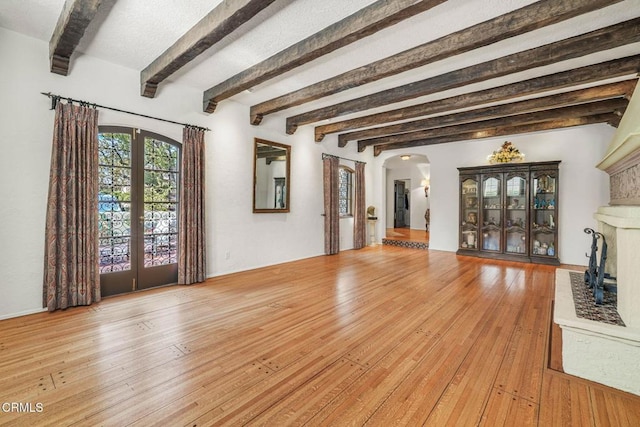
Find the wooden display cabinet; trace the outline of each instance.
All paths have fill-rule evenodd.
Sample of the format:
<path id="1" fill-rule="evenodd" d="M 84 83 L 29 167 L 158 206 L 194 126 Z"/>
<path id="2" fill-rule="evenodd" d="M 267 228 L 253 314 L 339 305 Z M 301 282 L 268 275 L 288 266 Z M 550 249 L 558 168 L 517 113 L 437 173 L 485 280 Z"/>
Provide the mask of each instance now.
<path id="1" fill-rule="evenodd" d="M 490 166 L 459 168 L 460 190 L 460 209 L 458 254 L 518 261 L 559 265 L 558 252 L 558 175 L 559 161 L 552 162 L 495 164 Z"/>

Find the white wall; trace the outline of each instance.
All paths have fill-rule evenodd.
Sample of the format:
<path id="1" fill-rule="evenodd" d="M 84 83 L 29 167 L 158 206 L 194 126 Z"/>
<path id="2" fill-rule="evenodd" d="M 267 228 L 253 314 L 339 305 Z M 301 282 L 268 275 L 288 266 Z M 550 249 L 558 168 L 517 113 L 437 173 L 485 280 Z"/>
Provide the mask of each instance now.
<path id="1" fill-rule="evenodd" d="M 583 232 L 584 227 L 597 228 L 593 216 L 598 206 L 607 205 L 609 198 L 608 175 L 595 168 L 595 164 L 601 159 L 615 130 L 607 125 L 593 125 L 554 131 L 507 137 L 526 155 L 526 162 L 561 160 L 559 198 L 560 203 L 559 232 L 559 256 L 562 263 L 586 265 L 587 260 L 584 255 L 590 244 Z M 431 212 L 430 249 L 449 251 L 457 251 L 458 215 L 458 167 L 473 166 L 487 164 L 487 155 L 500 147 L 506 138 L 479 140 L 412 148 L 412 153 L 425 154 L 430 160 L 430 206 Z M 373 170 L 380 174 L 378 181 L 383 181 L 385 170 L 382 166 L 385 160 L 398 154 L 390 150 L 376 158 Z M 374 203 L 382 203 L 385 194 L 374 195 Z"/>
<path id="2" fill-rule="evenodd" d="M 357 154 L 355 146 L 339 150 L 335 135 L 320 143 L 314 143 L 312 126 L 302 127 L 292 137 L 284 134 L 284 116 L 268 116 L 260 127 L 249 126 L 249 107 L 230 101 L 221 102 L 212 116 L 201 112 L 202 91 L 174 83 L 162 84 L 156 99 L 139 97 L 139 72 L 81 55 L 73 58 L 69 77 L 49 73 L 47 43 L 0 28 L 0 56 L 4 65 L 0 70 L 0 92 L 2 96 L 0 123 L 3 133 L 0 161 L 0 266 L 0 319 L 41 310 L 44 243 L 44 226 L 54 114 L 50 109 L 50 100 L 39 92 L 50 92 L 145 114 L 208 127 L 213 130 L 206 134 L 207 275 L 214 276 L 323 254 L 323 211 L 321 154 L 325 152 L 370 162 L 373 156 Z M 292 145 L 291 186 L 291 212 L 284 214 L 252 214 L 253 163 L 253 137 Z M 99 124 L 131 126 L 151 130 L 181 141 L 183 129 L 179 126 L 101 109 Z M 348 219 L 343 225 L 344 250 L 351 247 Z M 366 172 L 368 183 L 374 176 L 369 163 Z M 366 189 L 368 199 L 372 194 L 371 188 Z"/>

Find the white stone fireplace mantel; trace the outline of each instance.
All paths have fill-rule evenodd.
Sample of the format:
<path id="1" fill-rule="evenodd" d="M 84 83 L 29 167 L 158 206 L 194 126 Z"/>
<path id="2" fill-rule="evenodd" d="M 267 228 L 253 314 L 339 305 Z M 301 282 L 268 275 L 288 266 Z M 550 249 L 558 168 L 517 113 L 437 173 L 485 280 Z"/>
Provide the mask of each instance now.
<path id="1" fill-rule="evenodd" d="M 640 394 L 640 206 L 603 206 L 593 215 L 598 222 L 598 230 L 604 235 L 608 245 L 606 266 L 605 271 L 617 279 L 617 311 L 626 326 L 617 326 L 576 317 L 576 313 L 568 270 L 558 269 L 556 273 L 556 286 L 554 320 L 562 329 L 562 352 L 563 368 L 566 373 L 594 381 L 638 395 Z M 602 251 L 601 238 L 597 254 L 599 264 Z M 585 248 L 589 248 L 589 238 L 585 233 Z"/>

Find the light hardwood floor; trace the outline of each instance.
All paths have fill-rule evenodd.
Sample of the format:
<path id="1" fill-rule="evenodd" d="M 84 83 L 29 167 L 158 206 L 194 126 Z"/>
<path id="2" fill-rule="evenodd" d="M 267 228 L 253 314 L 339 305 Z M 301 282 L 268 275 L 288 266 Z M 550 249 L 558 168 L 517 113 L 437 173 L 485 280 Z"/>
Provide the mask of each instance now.
<path id="1" fill-rule="evenodd" d="M 554 267 L 474 259 L 443 252 L 376 246 L 216 278 L 200 285 L 159 289 L 126 296 L 109 298 L 97 305 L 0 321 L 0 402 L 41 403 L 43 412 L 24 413 L 0 412 L 0 425 L 161 426 L 253 425 L 487 426 L 640 426 L 640 398 L 548 369 L 550 319 L 554 285 Z"/>
<path id="2" fill-rule="evenodd" d="M 396 228 L 394 229 L 386 229 L 385 239 L 392 240 L 400 240 L 418 242 L 429 243 L 429 232 L 425 230 L 420 230 L 405 228 Z"/>

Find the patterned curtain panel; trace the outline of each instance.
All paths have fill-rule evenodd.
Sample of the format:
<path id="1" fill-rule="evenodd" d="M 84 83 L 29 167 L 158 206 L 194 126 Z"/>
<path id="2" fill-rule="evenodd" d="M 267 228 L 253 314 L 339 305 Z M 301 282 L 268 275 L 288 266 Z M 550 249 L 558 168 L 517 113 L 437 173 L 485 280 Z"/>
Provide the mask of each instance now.
<path id="1" fill-rule="evenodd" d="M 58 102 L 56 107 L 46 219 L 45 266 L 44 271 L 43 304 L 49 311 L 82 305 L 89 305 L 100 300 L 98 225 L 98 111 L 92 108 Z"/>
<path id="2" fill-rule="evenodd" d="M 355 167 L 355 180 L 354 203 L 353 211 L 354 219 L 354 249 L 360 249 L 366 246 L 366 218 L 365 195 L 365 163 L 360 162 L 356 162 Z"/>
<path id="3" fill-rule="evenodd" d="M 180 213 L 178 269 L 178 284 L 190 284 L 198 282 L 202 282 L 206 279 L 205 204 L 205 175 L 204 130 L 189 127 L 185 127 L 183 131 L 182 166 L 182 182 L 180 194 Z"/>
<path id="4" fill-rule="evenodd" d="M 339 206 L 338 179 L 339 158 L 325 155 L 323 157 L 323 174 L 324 196 L 324 205 L 325 217 L 324 222 L 325 252 L 328 255 L 337 254 L 339 251 Z"/>

